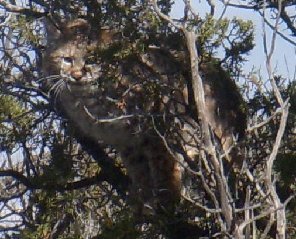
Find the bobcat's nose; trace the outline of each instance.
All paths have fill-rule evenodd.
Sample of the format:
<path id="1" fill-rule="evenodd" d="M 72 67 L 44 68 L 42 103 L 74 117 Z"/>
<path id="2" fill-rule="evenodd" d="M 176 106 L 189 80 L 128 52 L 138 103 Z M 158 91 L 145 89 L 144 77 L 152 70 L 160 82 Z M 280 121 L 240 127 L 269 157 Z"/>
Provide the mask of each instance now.
<path id="1" fill-rule="evenodd" d="M 75 70 L 77 71 L 73 71 L 72 70 L 71 75 L 74 79 L 78 81 L 81 80 L 81 79 L 84 75 L 83 71 L 79 70 Z"/>

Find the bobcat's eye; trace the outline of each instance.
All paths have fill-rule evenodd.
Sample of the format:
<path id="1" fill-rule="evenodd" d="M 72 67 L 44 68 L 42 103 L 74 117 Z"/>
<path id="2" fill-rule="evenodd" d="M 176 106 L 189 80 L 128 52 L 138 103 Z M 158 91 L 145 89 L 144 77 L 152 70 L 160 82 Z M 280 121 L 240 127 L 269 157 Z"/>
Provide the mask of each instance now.
<path id="1" fill-rule="evenodd" d="M 67 64 L 72 64 L 73 63 L 73 59 L 70 57 L 63 57 L 63 62 Z"/>

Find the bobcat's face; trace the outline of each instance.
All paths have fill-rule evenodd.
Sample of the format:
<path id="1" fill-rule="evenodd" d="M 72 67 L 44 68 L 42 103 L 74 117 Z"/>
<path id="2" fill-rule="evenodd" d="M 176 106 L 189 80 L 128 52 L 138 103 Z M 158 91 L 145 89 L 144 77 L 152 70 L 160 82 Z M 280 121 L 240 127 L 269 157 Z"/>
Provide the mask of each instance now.
<path id="1" fill-rule="evenodd" d="M 44 63 L 49 65 L 45 68 L 50 75 L 59 75 L 64 80 L 68 82 L 75 83 L 84 83 L 89 82 L 96 79 L 99 75 L 100 67 L 94 60 L 94 58 L 91 54 L 87 49 L 87 43 L 82 43 L 78 44 L 74 42 L 61 46 L 50 54 L 48 61 Z"/>
<path id="2" fill-rule="evenodd" d="M 98 78 L 100 74 L 100 66 L 95 61 L 93 54 L 94 45 L 97 43 L 93 41 L 91 43 L 87 36 L 88 26 L 86 22 L 80 19 L 78 21 L 64 26 L 60 31 L 56 29 L 48 30 L 48 47 L 43 58 L 43 72 L 47 80 L 62 81 L 59 85 L 78 83 L 81 84 L 90 82 Z"/>

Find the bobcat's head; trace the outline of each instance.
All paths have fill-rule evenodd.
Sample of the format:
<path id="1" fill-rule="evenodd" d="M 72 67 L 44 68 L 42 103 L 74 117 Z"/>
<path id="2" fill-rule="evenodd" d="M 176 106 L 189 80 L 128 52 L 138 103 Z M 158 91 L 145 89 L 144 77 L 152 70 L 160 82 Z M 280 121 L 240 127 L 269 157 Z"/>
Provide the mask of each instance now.
<path id="1" fill-rule="evenodd" d="M 94 54 L 95 48 L 98 44 L 98 38 L 94 39 L 91 38 L 90 28 L 88 22 L 83 19 L 77 19 L 63 24 L 58 29 L 50 23 L 46 23 L 47 35 L 47 47 L 43 59 L 43 74 L 45 75 L 45 79 L 56 81 L 56 80 L 61 81 L 66 84 L 71 83 L 76 83 L 83 84 L 94 80 L 98 78 L 100 74 L 100 68 L 95 59 Z M 63 85 L 61 82 L 59 85 Z"/>

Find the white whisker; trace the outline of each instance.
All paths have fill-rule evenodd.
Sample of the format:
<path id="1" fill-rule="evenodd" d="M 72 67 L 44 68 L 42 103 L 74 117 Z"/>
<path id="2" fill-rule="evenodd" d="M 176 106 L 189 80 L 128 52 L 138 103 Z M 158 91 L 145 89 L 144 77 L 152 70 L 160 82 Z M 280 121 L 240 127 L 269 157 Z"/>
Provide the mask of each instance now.
<path id="1" fill-rule="evenodd" d="M 62 82 L 62 80 L 59 80 L 59 81 L 55 83 L 50 91 L 50 92 L 54 97 L 56 93 L 56 92 L 61 84 Z"/>
<path id="2" fill-rule="evenodd" d="M 54 92 L 53 93 L 54 96 L 58 96 L 61 91 L 63 90 L 64 86 L 66 83 L 62 80 L 61 79 L 55 88 Z"/>
<path id="3" fill-rule="evenodd" d="M 55 86 L 56 88 L 58 84 L 59 85 L 61 80 L 60 80 L 56 82 L 50 87 L 50 90 L 49 88 L 48 92 L 50 95 L 52 92 L 55 88 Z"/>
<path id="4" fill-rule="evenodd" d="M 63 81 L 56 90 L 55 92 L 54 99 L 54 105 L 56 105 L 56 103 L 58 99 L 58 98 L 63 90 L 64 86 Z"/>
<path id="5" fill-rule="evenodd" d="M 58 75 L 51 75 L 49 76 L 43 77 L 37 80 L 36 82 L 39 83 L 42 81 L 47 80 L 51 80 L 58 79 L 62 76 Z"/>
<path id="6" fill-rule="evenodd" d="M 61 80 L 60 83 L 56 88 L 56 92 L 61 89 L 63 89 L 65 84 L 66 84 L 64 80 Z"/>
<path id="7" fill-rule="evenodd" d="M 65 87 L 66 83 L 63 79 L 61 79 L 58 81 L 50 88 L 49 93 L 53 95 L 53 101 L 55 105 L 56 103 L 58 98 Z"/>

